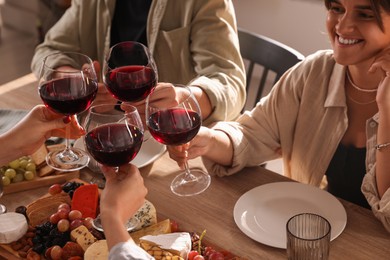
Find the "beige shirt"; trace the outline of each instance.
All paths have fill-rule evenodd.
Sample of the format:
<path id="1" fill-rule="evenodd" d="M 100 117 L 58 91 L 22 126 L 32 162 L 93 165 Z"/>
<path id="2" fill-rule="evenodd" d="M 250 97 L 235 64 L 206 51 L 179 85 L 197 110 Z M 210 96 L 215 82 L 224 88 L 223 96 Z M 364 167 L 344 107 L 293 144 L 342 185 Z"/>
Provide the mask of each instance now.
<path id="1" fill-rule="evenodd" d="M 223 167 L 205 159 L 203 160 L 209 172 L 220 176 L 232 174 L 247 166 L 254 166 L 279 157 L 283 159 L 283 169 L 284 175 L 303 183 L 319 186 L 324 176 L 330 162 L 347 128 L 348 123 L 346 99 L 344 87 L 345 79 L 345 67 L 335 63 L 331 50 L 325 50 L 311 55 L 284 74 L 268 96 L 262 99 L 253 110 L 244 114 L 235 122 L 226 123 L 222 122 L 216 124 L 213 128 L 226 132 L 233 142 L 234 152 L 233 167 Z M 366 175 L 363 181 L 362 190 L 372 208 L 374 213 L 382 222 L 390 233 L 390 191 L 386 192 L 380 200 L 377 192 L 375 180 L 375 149 L 378 120 L 376 115 L 367 121 L 366 126 L 367 138 Z"/>
<path id="2" fill-rule="evenodd" d="M 207 94 L 212 104 L 213 113 L 204 121 L 204 125 L 220 120 L 231 120 L 237 118 L 246 100 L 244 64 L 240 55 L 235 14 L 232 1 L 218 0 L 153 0 L 149 12 L 147 24 L 147 41 L 158 68 L 159 81 L 192 85 L 201 87 Z M 46 34 L 45 41 L 37 47 L 32 62 L 31 67 L 35 75 L 39 74 L 41 60 L 44 56 L 57 50 L 82 52 L 103 65 L 104 55 L 108 51 L 110 42 L 110 28 L 115 6 L 115 0 L 73 0 L 71 6 L 55 26 Z"/>

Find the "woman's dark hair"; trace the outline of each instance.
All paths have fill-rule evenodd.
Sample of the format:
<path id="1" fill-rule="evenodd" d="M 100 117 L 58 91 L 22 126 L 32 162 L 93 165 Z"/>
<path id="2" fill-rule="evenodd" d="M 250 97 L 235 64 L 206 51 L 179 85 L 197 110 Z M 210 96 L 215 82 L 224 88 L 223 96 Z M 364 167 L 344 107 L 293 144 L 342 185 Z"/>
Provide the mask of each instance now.
<path id="1" fill-rule="evenodd" d="M 378 24 L 382 31 L 384 31 L 383 20 L 382 22 L 381 11 L 381 7 L 385 12 L 390 13 L 390 1 L 388 0 L 369 0 L 370 4 L 371 7 L 373 11 Z M 331 5 L 331 3 L 336 2 L 336 0 L 324 0 L 325 5 L 328 10 L 330 9 Z"/>

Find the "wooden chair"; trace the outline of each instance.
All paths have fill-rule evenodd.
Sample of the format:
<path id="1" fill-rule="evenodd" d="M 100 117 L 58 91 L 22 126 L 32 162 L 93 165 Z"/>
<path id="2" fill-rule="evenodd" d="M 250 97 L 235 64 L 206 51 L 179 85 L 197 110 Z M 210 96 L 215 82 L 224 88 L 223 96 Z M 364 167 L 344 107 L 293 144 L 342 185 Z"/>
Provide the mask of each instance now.
<path id="1" fill-rule="evenodd" d="M 247 99 L 243 111 L 246 109 L 252 109 L 256 104 L 260 98 L 267 94 L 272 87 L 279 79 L 285 71 L 300 61 L 304 59 L 304 55 L 290 47 L 277 41 L 267 37 L 247 31 L 242 29 L 238 29 L 238 34 L 240 45 L 240 51 L 246 65 L 247 77 L 246 92 L 247 90 Z M 259 82 L 257 86 L 255 81 L 257 78 Z"/>

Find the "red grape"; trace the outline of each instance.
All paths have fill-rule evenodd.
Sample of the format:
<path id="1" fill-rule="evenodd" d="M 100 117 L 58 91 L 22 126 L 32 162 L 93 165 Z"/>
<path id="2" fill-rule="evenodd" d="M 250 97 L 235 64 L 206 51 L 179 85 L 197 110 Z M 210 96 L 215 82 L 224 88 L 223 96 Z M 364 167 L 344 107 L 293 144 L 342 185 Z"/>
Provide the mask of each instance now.
<path id="1" fill-rule="evenodd" d="M 70 224 L 69 220 L 67 219 L 62 219 L 57 223 L 57 227 L 58 231 L 62 232 L 63 233 L 69 230 Z"/>
<path id="2" fill-rule="evenodd" d="M 57 212 L 57 215 L 58 213 L 60 219 L 67 219 L 69 214 L 69 211 L 63 208 L 61 210 L 60 208 Z"/>
<path id="3" fill-rule="evenodd" d="M 54 224 L 57 224 L 61 218 L 60 217 L 58 213 L 53 213 L 50 217 L 50 222 Z"/>
<path id="4" fill-rule="evenodd" d="M 70 222 L 70 230 L 72 230 L 82 225 L 83 225 L 84 221 L 81 219 L 76 219 Z"/>
<path id="5" fill-rule="evenodd" d="M 51 254 L 51 259 L 54 260 L 61 260 L 62 258 L 62 254 L 63 250 L 60 246 L 56 245 L 51 248 L 50 256 Z"/>
<path id="6" fill-rule="evenodd" d="M 170 221 L 171 225 L 171 232 L 173 233 L 178 231 L 178 223 L 174 220 L 172 220 Z"/>
<path id="7" fill-rule="evenodd" d="M 221 253 L 216 251 L 212 253 L 211 253 L 208 258 L 208 260 L 224 260 L 224 255 Z"/>
<path id="8" fill-rule="evenodd" d="M 78 210 L 71 210 L 69 213 L 68 217 L 70 221 L 72 221 L 76 219 L 81 219 L 82 217 L 82 213 Z"/>
<path id="9" fill-rule="evenodd" d="M 68 212 L 72 209 L 70 209 L 70 205 L 66 203 L 62 203 L 58 206 L 58 210 L 62 209 L 66 209 Z"/>
<path id="10" fill-rule="evenodd" d="M 191 251 L 189 252 L 187 258 L 188 256 L 188 260 L 193 260 L 195 256 L 199 255 L 199 253 L 198 252 L 193 250 L 194 251 Z"/>
<path id="11" fill-rule="evenodd" d="M 205 260 L 205 259 L 202 255 L 198 255 L 194 257 L 193 260 Z"/>
<path id="12" fill-rule="evenodd" d="M 62 186 L 59 184 L 54 184 L 50 186 L 48 191 L 49 193 L 49 194 L 53 195 L 58 194 L 62 192 Z"/>

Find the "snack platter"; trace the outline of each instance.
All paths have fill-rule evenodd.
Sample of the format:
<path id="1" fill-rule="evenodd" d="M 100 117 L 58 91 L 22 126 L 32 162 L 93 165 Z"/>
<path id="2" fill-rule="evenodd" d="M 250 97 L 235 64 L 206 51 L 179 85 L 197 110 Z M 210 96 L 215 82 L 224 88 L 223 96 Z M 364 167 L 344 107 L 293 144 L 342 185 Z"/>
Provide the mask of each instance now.
<path id="1" fill-rule="evenodd" d="M 145 203 L 135 215 L 141 220 L 140 226 L 131 235 L 135 242 L 145 249 L 151 255 L 157 251 L 157 254 L 162 252 L 168 255 L 175 251 L 178 254 L 184 252 L 179 250 L 160 248 L 151 240 L 146 240 L 146 237 L 170 236 L 183 235 L 190 237 L 190 243 L 187 243 L 187 253 L 191 251 L 200 249 L 201 243 L 203 252 L 216 252 L 225 254 L 223 260 L 246 260 L 246 259 L 238 257 L 222 249 L 207 242 L 207 238 L 203 238 L 205 231 L 197 233 L 181 231 L 179 227 L 180 224 L 171 219 L 158 217 L 156 210 L 150 201 L 145 201 Z M 52 215 L 50 212 L 38 205 L 37 201 L 41 202 L 45 205 L 49 204 L 48 199 L 60 199 L 55 197 L 60 197 L 66 199 L 61 202 L 67 201 L 72 205 L 72 211 L 78 187 L 84 187 L 93 185 L 76 178 L 71 180 L 55 184 L 64 187 L 70 183 L 74 184 L 78 184 L 72 193 L 72 197 L 69 202 L 69 198 L 64 198 L 70 193 L 66 194 L 64 188 L 60 193 L 54 194 L 50 191 L 50 187 L 47 194 L 26 206 L 25 214 L 29 220 L 27 230 L 22 237 L 13 242 L 0 244 L 0 259 L 26 259 L 25 256 L 21 256 L 20 249 L 14 251 L 16 243 L 22 243 L 23 239 L 28 239 L 34 235 L 27 235 L 34 232 L 37 237 L 38 226 L 44 226 L 38 224 L 37 220 L 33 220 L 34 215 L 32 208 L 40 212 L 44 211 Z M 73 243 L 70 251 L 78 251 L 72 246 L 77 246 L 83 249 L 82 256 L 78 258 L 64 258 L 67 259 L 106 259 L 108 254 L 104 233 L 91 229 L 85 228 L 84 224 L 74 229 L 69 229 L 71 240 L 67 243 Z M 40 259 L 54 259 L 45 257 L 48 247 L 42 253 L 34 256 L 40 256 Z M 32 251 L 35 244 L 30 246 L 26 252 Z M 183 258 L 165 258 L 168 259 L 176 259 L 187 260 L 184 256 Z M 79 232 L 83 234 L 77 238 L 73 233 L 77 234 Z M 90 241 L 85 243 L 86 233 Z M 47 217 L 47 221 L 51 221 L 51 217 Z M 66 245 L 61 247 L 66 251 Z M 106 258 L 96 258 L 102 255 Z M 205 257 L 204 260 L 214 259 Z M 98 214 L 98 205 L 95 213 Z M 83 192 L 83 198 L 87 195 Z M 205 236 L 212 236 L 212 233 Z M 31 225 L 32 221 L 36 224 Z M 57 227 L 59 230 L 59 221 Z M 79 241 L 80 237 L 84 239 Z M 35 259 L 31 257 L 27 259 Z"/>

